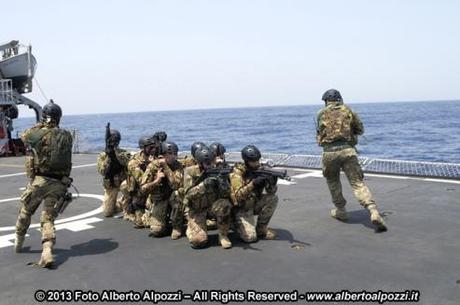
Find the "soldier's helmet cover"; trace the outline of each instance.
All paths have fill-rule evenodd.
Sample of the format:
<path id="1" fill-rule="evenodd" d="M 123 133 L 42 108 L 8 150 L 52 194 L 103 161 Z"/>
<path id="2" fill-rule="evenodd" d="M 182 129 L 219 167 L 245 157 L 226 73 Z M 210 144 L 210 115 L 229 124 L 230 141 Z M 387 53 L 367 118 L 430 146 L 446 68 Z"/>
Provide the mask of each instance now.
<path id="1" fill-rule="evenodd" d="M 121 140 L 121 135 L 119 131 L 114 129 L 110 129 L 110 139 L 112 143 L 113 141 L 113 143 L 118 145 Z"/>
<path id="2" fill-rule="evenodd" d="M 162 154 L 170 154 L 177 155 L 178 151 L 178 146 L 173 142 L 163 142 L 161 145 L 161 150 Z"/>
<path id="3" fill-rule="evenodd" d="M 342 97 L 339 91 L 335 89 L 329 89 L 323 94 L 322 99 L 324 101 L 342 101 Z"/>
<path id="4" fill-rule="evenodd" d="M 163 131 L 157 131 L 159 132 L 155 132 L 154 136 L 153 134 L 153 139 L 157 141 L 156 142 L 160 143 L 166 141 L 167 137 L 167 133 Z"/>
<path id="5" fill-rule="evenodd" d="M 226 150 L 223 144 L 217 142 L 213 142 L 209 147 L 214 153 L 217 156 L 223 155 L 226 151 Z"/>
<path id="6" fill-rule="evenodd" d="M 59 123 L 60 120 L 62 116 L 62 111 L 61 107 L 52 100 L 50 100 L 50 102 L 45 105 L 42 110 L 42 115 L 44 119 L 50 118 L 56 122 Z"/>
<path id="7" fill-rule="evenodd" d="M 202 142 L 194 142 L 191 146 L 191 154 L 194 158 L 195 156 L 195 152 L 200 149 L 206 147 L 206 145 Z"/>
<path id="8" fill-rule="evenodd" d="M 204 163 L 211 162 L 214 160 L 215 156 L 212 150 L 207 147 L 203 147 L 203 148 L 196 150 L 195 155 L 195 159 L 196 159 L 198 163 Z"/>
<path id="9" fill-rule="evenodd" d="M 142 136 L 139 138 L 138 145 L 139 143 L 139 148 L 143 149 L 144 148 L 148 146 L 153 144 L 154 143 L 154 139 L 150 136 Z"/>
<path id="10" fill-rule="evenodd" d="M 242 159 L 246 162 L 251 161 L 257 161 L 261 159 L 261 153 L 259 149 L 254 145 L 248 145 L 244 147 L 241 152 Z"/>

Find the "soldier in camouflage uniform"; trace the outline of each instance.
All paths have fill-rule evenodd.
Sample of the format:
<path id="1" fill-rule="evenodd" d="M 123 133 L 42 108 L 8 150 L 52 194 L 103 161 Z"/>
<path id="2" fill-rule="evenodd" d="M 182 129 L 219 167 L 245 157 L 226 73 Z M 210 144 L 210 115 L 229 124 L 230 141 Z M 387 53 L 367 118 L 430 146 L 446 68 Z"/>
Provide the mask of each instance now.
<path id="1" fill-rule="evenodd" d="M 230 195 L 230 189 L 227 181 L 228 188 L 223 183 L 226 181 L 220 181 L 214 177 L 207 177 L 204 175 L 205 171 L 215 166 L 215 157 L 209 148 L 205 147 L 196 151 L 194 156 L 199 164 L 186 168 L 184 175 L 185 201 L 188 207 L 188 224 L 186 234 L 193 248 L 201 248 L 205 246 L 208 240 L 206 221 L 208 213 L 217 220 L 217 224 L 220 244 L 225 249 L 231 248 L 232 244 L 228 237 L 228 233 L 230 225 L 231 204 L 229 199 Z"/>
<path id="2" fill-rule="evenodd" d="M 130 159 L 130 153 L 125 150 L 118 147 L 121 139 L 121 135 L 117 130 L 111 129 L 110 132 L 110 136 L 108 140 L 109 152 L 101 152 L 98 157 L 97 162 L 97 167 L 98 171 L 103 177 L 104 196 L 103 205 L 103 215 L 106 217 L 112 217 L 116 212 L 120 212 L 124 209 L 120 206 L 120 202 L 117 199 L 121 184 L 126 178 L 127 166 Z"/>
<path id="3" fill-rule="evenodd" d="M 257 147 L 253 145 L 248 145 L 242 149 L 242 158 L 245 164 L 237 163 L 232 174 L 230 175 L 234 208 L 233 212 L 236 230 L 243 241 L 249 243 L 256 242 L 258 237 L 271 240 L 276 238 L 276 232 L 268 227 L 268 223 L 273 215 L 278 203 L 277 188 L 277 177 L 271 177 L 253 175 L 254 171 L 260 168 L 261 153 Z M 258 215 L 256 224 L 254 215 Z"/>
<path id="4" fill-rule="evenodd" d="M 181 163 L 177 161 L 178 148 L 176 144 L 172 142 L 163 142 L 161 148 L 161 153 L 160 157 L 149 164 L 142 178 L 141 187 L 142 192 L 148 196 L 148 200 L 150 207 L 150 217 L 149 221 L 151 236 L 158 237 L 164 236 L 167 231 L 170 219 L 172 226 L 171 238 L 176 239 L 180 238 L 182 234 L 183 216 L 182 200 L 183 167 Z"/>
<path id="5" fill-rule="evenodd" d="M 25 236 L 31 222 L 31 217 L 43 201 L 44 203 L 40 221 L 41 225 L 43 251 L 40 260 L 37 265 L 43 267 L 51 267 L 54 261 L 52 251 L 56 239 L 55 234 L 54 222 L 63 203 L 71 200 L 71 195 L 67 191 L 72 181 L 69 176 L 71 171 L 72 139 L 71 133 L 58 127 L 62 113 L 61 108 L 52 102 L 45 105 L 42 111 L 43 118 L 41 122 L 23 133 L 22 138 L 30 153 L 26 160 L 26 169 L 30 182 L 21 197 L 21 206 L 16 224 L 15 252 L 21 252 Z"/>
<path id="6" fill-rule="evenodd" d="M 146 196 L 141 191 L 141 187 L 142 177 L 147 167 L 154 158 L 153 156 L 153 152 L 155 148 L 155 142 L 152 136 L 144 136 L 139 139 L 139 147 L 141 150 L 133 155 L 127 166 L 127 179 L 122 183 L 127 185 L 124 189 L 123 197 L 126 198 L 126 202 L 123 207 L 125 211 L 126 218 L 133 221 L 136 228 L 142 228 L 146 226 L 144 216 L 146 200 Z"/>
<path id="7" fill-rule="evenodd" d="M 364 182 L 364 177 L 363 172 L 359 163 L 355 146 L 357 143 L 357 137 L 364 132 L 363 124 L 357 114 L 352 111 L 349 107 L 343 104 L 342 98 L 340 92 L 334 89 L 330 89 L 324 93 L 323 98 L 327 106 L 319 111 L 317 118 L 317 142 L 324 150 L 322 159 L 323 167 L 323 174 L 326 179 L 335 207 L 331 212 L 332 217 L 342 221 L 347 221 L 348 218 L 345 207 L 346 201 L 342 194 L 342 188 L 340 180 L 340 169 L 344 171 L 352 187 L 355 196 L 361 205 L 369 211 L 371 222 L 376 226 L 378 230 L 383 231 L 387 229 L 385 222 L 379 213 L 375 202 L 370 191 Z"/>

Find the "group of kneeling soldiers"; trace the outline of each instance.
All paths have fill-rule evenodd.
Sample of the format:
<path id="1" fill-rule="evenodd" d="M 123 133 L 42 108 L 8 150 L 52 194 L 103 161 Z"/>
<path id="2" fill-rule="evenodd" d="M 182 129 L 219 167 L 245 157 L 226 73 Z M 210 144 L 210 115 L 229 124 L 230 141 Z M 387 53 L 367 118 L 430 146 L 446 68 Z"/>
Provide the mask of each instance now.
<path id="1" fill-rule="evenodd" d="M 166 141 L 166 133 L 159 132 L 139 140 L 140 151 L 133 155 L 118 147 L 121 137 L 118 131 L 110 129 L 108 124 L 106 131 L 106 150 L 98 156 L 98 170 L 104 177 L 104 191 L 103 214 L 108 217 L 120 212 L 138 228 L 149 227 L 153 237 L 166 236 L 172 227 L 171 238 L 176 239 L 181 238 L 183 223 L 187 220 L 186 234 L 192 246 L 197 249 L 207 244 L 207 228 L 217 225 L 219 241 L 224 249 L 233 246 L 227 235 L 231 224 L 244 242 L 255 242 L 257 238 L 276 239 L 276 233 L 267 226 L 277 206 L 277 178 L 273 175 L 255 175 L 260 167 L 261 153 L 254 145 L 246 145 L 242 151 L 243 162 L 230 167 L 225 162 L 225 147 L 219 143 L 213 143 L 209 147 L 198 141 L 191 146 L 191 157 L 178 159 L 178 148 L 175 143 Z M 42 242 L 43 250 L 38 266 L 49 267 L 54 263 L 52 251 L 56 240 L 54 220 L 64 209 L 72 197 L 67 190 L 72 182 L 70 175 L 72 167 L 72 138 L 69 132 L 59 127 L 62 109 L 52 101 L 43 107 L 41 121 L 23 133 L 22 138 L 30 153 L 26 160 L 26 172 L 30 180 L 21 197 L 21 205 L 16 223 L 15 252 L 21 252 L 32 216 L 43 201 L 44 203 L 41 219 Z M 322 161 L 322 170 L 328 186 L 334 206 L 330 216 L 341 221 L 347 221 L 346 201 L 342 193 L 340 171 L 344 172 L 360 204 L 369 212 L 370 220 L 378 231 L 387 231 L 387 225 L 377 209 L 377 204 L 365 182 L 355 146 L 358 142 L 358 136 L 364 133 L 363 124 L 358 115 L 345 104 L 339 91 L 331 88 L 324 93 L 322 99 L 326 106 L 318 112 L 316 125 L 317 143 L 323 148 Z M 120 190 L 123 196 L 117 200 Z M 254 215 L 258 215 L 256 223 Z"/>
<path id="2" fill-rule="evenodd" d="M 207 230 L 217 227 L 220 245 L 227 250 L 233 244 L 227 236 L 232 222 L 235 230 L 244 242 L 255 242 L 258 238 L 275 239 L 277 234 L 267 226 L 277 206 L 277 178 L 272 176 L 262 176 L 248 175 L 252 171 L 257 171 L 261 166 L 261 154 L 258 148 L 253 145 L 246 145 L 241 152 L 244 163 L 238 163 L 231 167 L 225 162 L 225 147 L 219 143 L 213 143 L 209 147 L 201 142 L 195 142 L 191 147 L 191 157 L 178 158 L 178 147 L 175 143 L 166 141 L 166 132 L 157 132 L 152 136 L 142 137 L 138 140 L 140 150 L 131 156 L 129 152 L 118 147 L 121 137 L 119 131 L 111 130 L 109 140 L 111 150 L 100 153 L 98 160 L 98 170 L 103 176 L 105 195 L 103 203 L 103 214 L 108 218 L 119 212 L 123 212 L 124 219 L 132 221 L 136 228 L 150 228 L 150 236 L 161 237 L 170 233 L 172 239 L 180 239 L 185 219 L 187 223 L 186 236 L 194 249 L 206 246 L 208 239 Z M 118 172 L 107 175 L 108 169 L 114 162 L 120 164 Z M 207 175 L 208 171 L 226 170 L 222 175 Z M 116 198 L 121 191 L 121 198 Z M 258 215 L 256 223 L 254 215 Z"/>

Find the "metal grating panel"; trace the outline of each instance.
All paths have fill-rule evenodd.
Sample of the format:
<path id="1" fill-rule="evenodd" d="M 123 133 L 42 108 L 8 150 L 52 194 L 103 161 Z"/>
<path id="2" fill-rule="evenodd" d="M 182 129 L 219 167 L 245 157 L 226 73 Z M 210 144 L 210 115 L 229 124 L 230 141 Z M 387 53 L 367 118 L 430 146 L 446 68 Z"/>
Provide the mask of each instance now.
<path id="1" fill-rule="evenodd" d="M 450 163 L 425 162 L 413 161 L 377 159 L 372 159 L 364 157 L 359 157 L 360 164 L 362 165 L 364 171 L 368 173 L 378 173 L 394 175 L 399 175 L 421 177 L 443 178 L 460 180 L 460 164 Z M 262 153 L 262 161 L 268 162 L 276 166 L 309 169 L 321 169 L 321 155 L 294 155 L 271 153 Z M 231 163 L 236 162 L 241 162 L 241 152 L 230 152 L 226 154 L 226 160 Z M 184 157 L 188 153 L 180 151 L 179 156 Z"/>

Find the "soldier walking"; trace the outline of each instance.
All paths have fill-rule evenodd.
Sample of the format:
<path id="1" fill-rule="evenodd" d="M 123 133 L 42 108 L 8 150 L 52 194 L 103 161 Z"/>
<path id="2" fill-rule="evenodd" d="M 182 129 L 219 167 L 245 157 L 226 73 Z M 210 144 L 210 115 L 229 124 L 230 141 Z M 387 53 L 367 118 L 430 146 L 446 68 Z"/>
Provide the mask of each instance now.
<path id="1" fill-rule="evenodd" d="M 376 203 L 370 191 L 364 182 L 364 177 L 362 169 L 359 163 L 357 153 L 355 147 L 358 141 L 358 135 L 364 134 L 364 129 L 361 119 L 348 106 L 344 104 L 340 92 L 334 89 L 330 89 L 324 93 L 322 99 L 325 103 L 325 108 L 319 111 L 317 117 L 317 143 L 323 147 L 322 163 L 323 171 L 323 175 L 326 179 L 335 207 L 331 212 L 332 217 L 342 221 L 347 221 L 348 217 L 345 207 L 346 201 L 342 193 L 342 188 L 340 180 L 340 171 L 343 170 L 349 181 L 353 190 L 355 196 L 363 207 L 369 211 L 371 221 L 379 231 L 386 231 L 387 227 L 377 208 Z"/>

